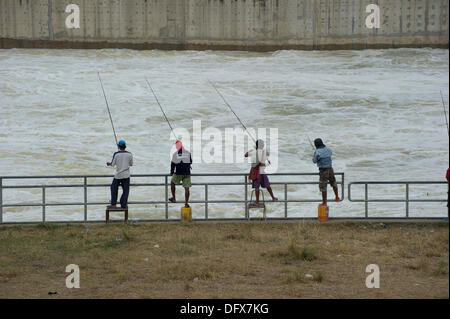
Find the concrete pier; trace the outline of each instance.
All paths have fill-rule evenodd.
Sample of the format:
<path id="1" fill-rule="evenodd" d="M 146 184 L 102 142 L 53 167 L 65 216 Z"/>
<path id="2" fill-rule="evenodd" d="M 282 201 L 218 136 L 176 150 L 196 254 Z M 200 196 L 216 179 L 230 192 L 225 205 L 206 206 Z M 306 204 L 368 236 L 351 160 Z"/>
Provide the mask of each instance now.
<path id="1" fill-rule="evenodd" d="M 102 48 L 222 50 L 240 50 L 269 51 L 283 49 L 319 50 L 414 47 L 429 47 L 448 48 L 449 38 L 449 0 L 443 0 L 0 0 L 0 48 Z M 372 13 L 374 24 L 377 16 L 375 10 L 367 12 L 370 4 L 375 4 L 379 14 L 379 27 L 366 23 Z"/>

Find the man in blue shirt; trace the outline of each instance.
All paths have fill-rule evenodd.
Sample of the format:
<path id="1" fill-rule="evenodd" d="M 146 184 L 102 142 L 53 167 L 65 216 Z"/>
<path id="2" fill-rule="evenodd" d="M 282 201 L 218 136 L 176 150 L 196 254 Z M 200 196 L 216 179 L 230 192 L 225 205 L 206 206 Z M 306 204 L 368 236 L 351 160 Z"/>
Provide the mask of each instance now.
<path id="1" fill-rule="evenodd" d="M 327 201 L 327 183 L 329 182 L 332 187 L 335 194 L 335 198 L 336 202 L 340 201 L 338 194 L 338 190 L 336 181 L 334 173 L 332 166 L 332 158 L 331 160 L 332 153 L 331 149 L 325 146 L 320 138 L 318 138 L 313 141 L 316 148 L 313 157 L 313 163 L 316 163 L 319 169 L 320 180 L 319 181 L 319 188 L 322 193 L 323 204 L 326 205 Z"/>

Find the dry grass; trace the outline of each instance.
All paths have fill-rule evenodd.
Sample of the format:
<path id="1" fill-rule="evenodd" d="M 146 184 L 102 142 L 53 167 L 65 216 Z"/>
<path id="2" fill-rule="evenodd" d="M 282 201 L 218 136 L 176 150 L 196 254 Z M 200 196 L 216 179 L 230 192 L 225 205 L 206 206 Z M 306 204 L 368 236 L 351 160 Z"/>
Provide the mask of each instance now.
<path id="1" fill-rule="evenodd" d="M 11 226 L 0 227 L 0 298 L 449 298 L 449 231 L 447 223 L 390 223 L 386 224 L 363 222 L 356 223 L 334 222 L 322 223 L 239 223 L 175 224 L 116 224 Z M 65 285 L 67 264 L 79 264 L 81 275 L 81 289 L 67 289 Z M 367 290 L 365 267 L 369 264 L 378 264 L 381 272 L 381 288 Z M 58 292 L 54 296 L 48 292 Z"/>

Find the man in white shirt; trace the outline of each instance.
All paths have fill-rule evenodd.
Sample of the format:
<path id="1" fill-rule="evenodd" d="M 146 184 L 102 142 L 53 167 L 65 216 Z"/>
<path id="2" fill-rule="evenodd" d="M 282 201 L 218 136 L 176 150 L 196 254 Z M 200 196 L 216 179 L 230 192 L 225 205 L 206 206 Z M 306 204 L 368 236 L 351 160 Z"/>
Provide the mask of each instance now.
<path id="1" fill-rule="evenodd" d="M 130 178 L 130 168 L 133 164 L 133 157 L 131 153 L 127 151 L 125 151 L 126 147 L 125 141 L 121 140 L 118 143 L 119 152 L 114 153 L 113 158 L 111 162 L 107 162 L 107 166 L 115 166 L 116 168 L 115 176 L 111 185 L 111 204 L 108 208 L 116 208 L 117 199 L 118 195 L 118 191 L 119 185 L 122 186 L 123 193 L 120 199 L 120 204 L 122 208 L 127 208 L 127 203 L 129 194 Z"/>
<path id="2" fill-rule="evenodd" d="M 272 198 L 272 201 L 276 201 L 279 199 L 274 196 L 270 184 L 268 177 L 266 174 L 264 169 L 267 158 L 266 152 L 264 149 L 264 141 L 259 138 L 256 142 L 256 149 L 248 152 L 243 156 L 247 157 L 251 156 L 252 168 L 259 168 L 259 174 L 257 174 L 257 178 L 252 180 L 252 188 L 255 189 L 256 200 L 255 204 L 259 206 L 259 193 L 260 195 L 259 188 L 261 187 L 266 188 Z"/>

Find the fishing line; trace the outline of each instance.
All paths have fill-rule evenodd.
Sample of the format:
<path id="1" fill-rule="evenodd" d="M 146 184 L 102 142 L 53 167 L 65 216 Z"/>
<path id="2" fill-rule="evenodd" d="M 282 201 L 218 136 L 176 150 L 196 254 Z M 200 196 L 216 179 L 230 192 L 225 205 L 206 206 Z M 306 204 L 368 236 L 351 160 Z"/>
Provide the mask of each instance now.
<path id="1" fill-rule="evenodd" d="M 98 73 L 98 78 L 100 82 L 103 94 L 106 104 L 109 115 L 110 120 L 112 127 L 115 139 L 116 145 L 118 144 L 117 138 L 113 122 L 109 106 L 107 99 L 102 82 L 99 71 Z"/>
<path id="2" fill-rule="evenodd" d="M 240 119 L 229 104 L 220 92 L 211 81 L 208 80 L 208 81 L 218 94 L 222 99 L 227 106 L 228 106 L 231 111 L 236 117 L 240 123 L 246 131 L 248 135 L 252 138 L 252 139 L 256 144 L 256 141 L 250 133 L 247 128 Z"/>
<path id="3" fill-rule="evenodd" d="M 449 130 L 449 126 L 447 117 L 446 112 L 445 105 L 442 93 L 442 92 L 440 89 L 440 93 L 443 106 L 445 118 L 447 127 L 447 131 L 449 135 L 450 134 Z"/>
<path id="4" fill-rule="evenodd" d="M 310 140 L 309 135 L 307 135 L 308 140 L 310 144 L 314 151 L 315 149 L 315 148 L 312 142 L 311 143 L 311 138 Z"/>
<path id="5" fill-rule="evenodd" d="M 146 77 L 145 79 L 146 81 L 148 86 L 152 92 L 166 120 L 170 128 L 172 133 L 175 138 L 175 140 L 179 140 L 178 139 L 174 132 L 173 128 L 164 111 L 155 93 L 147 79 Z"/>

